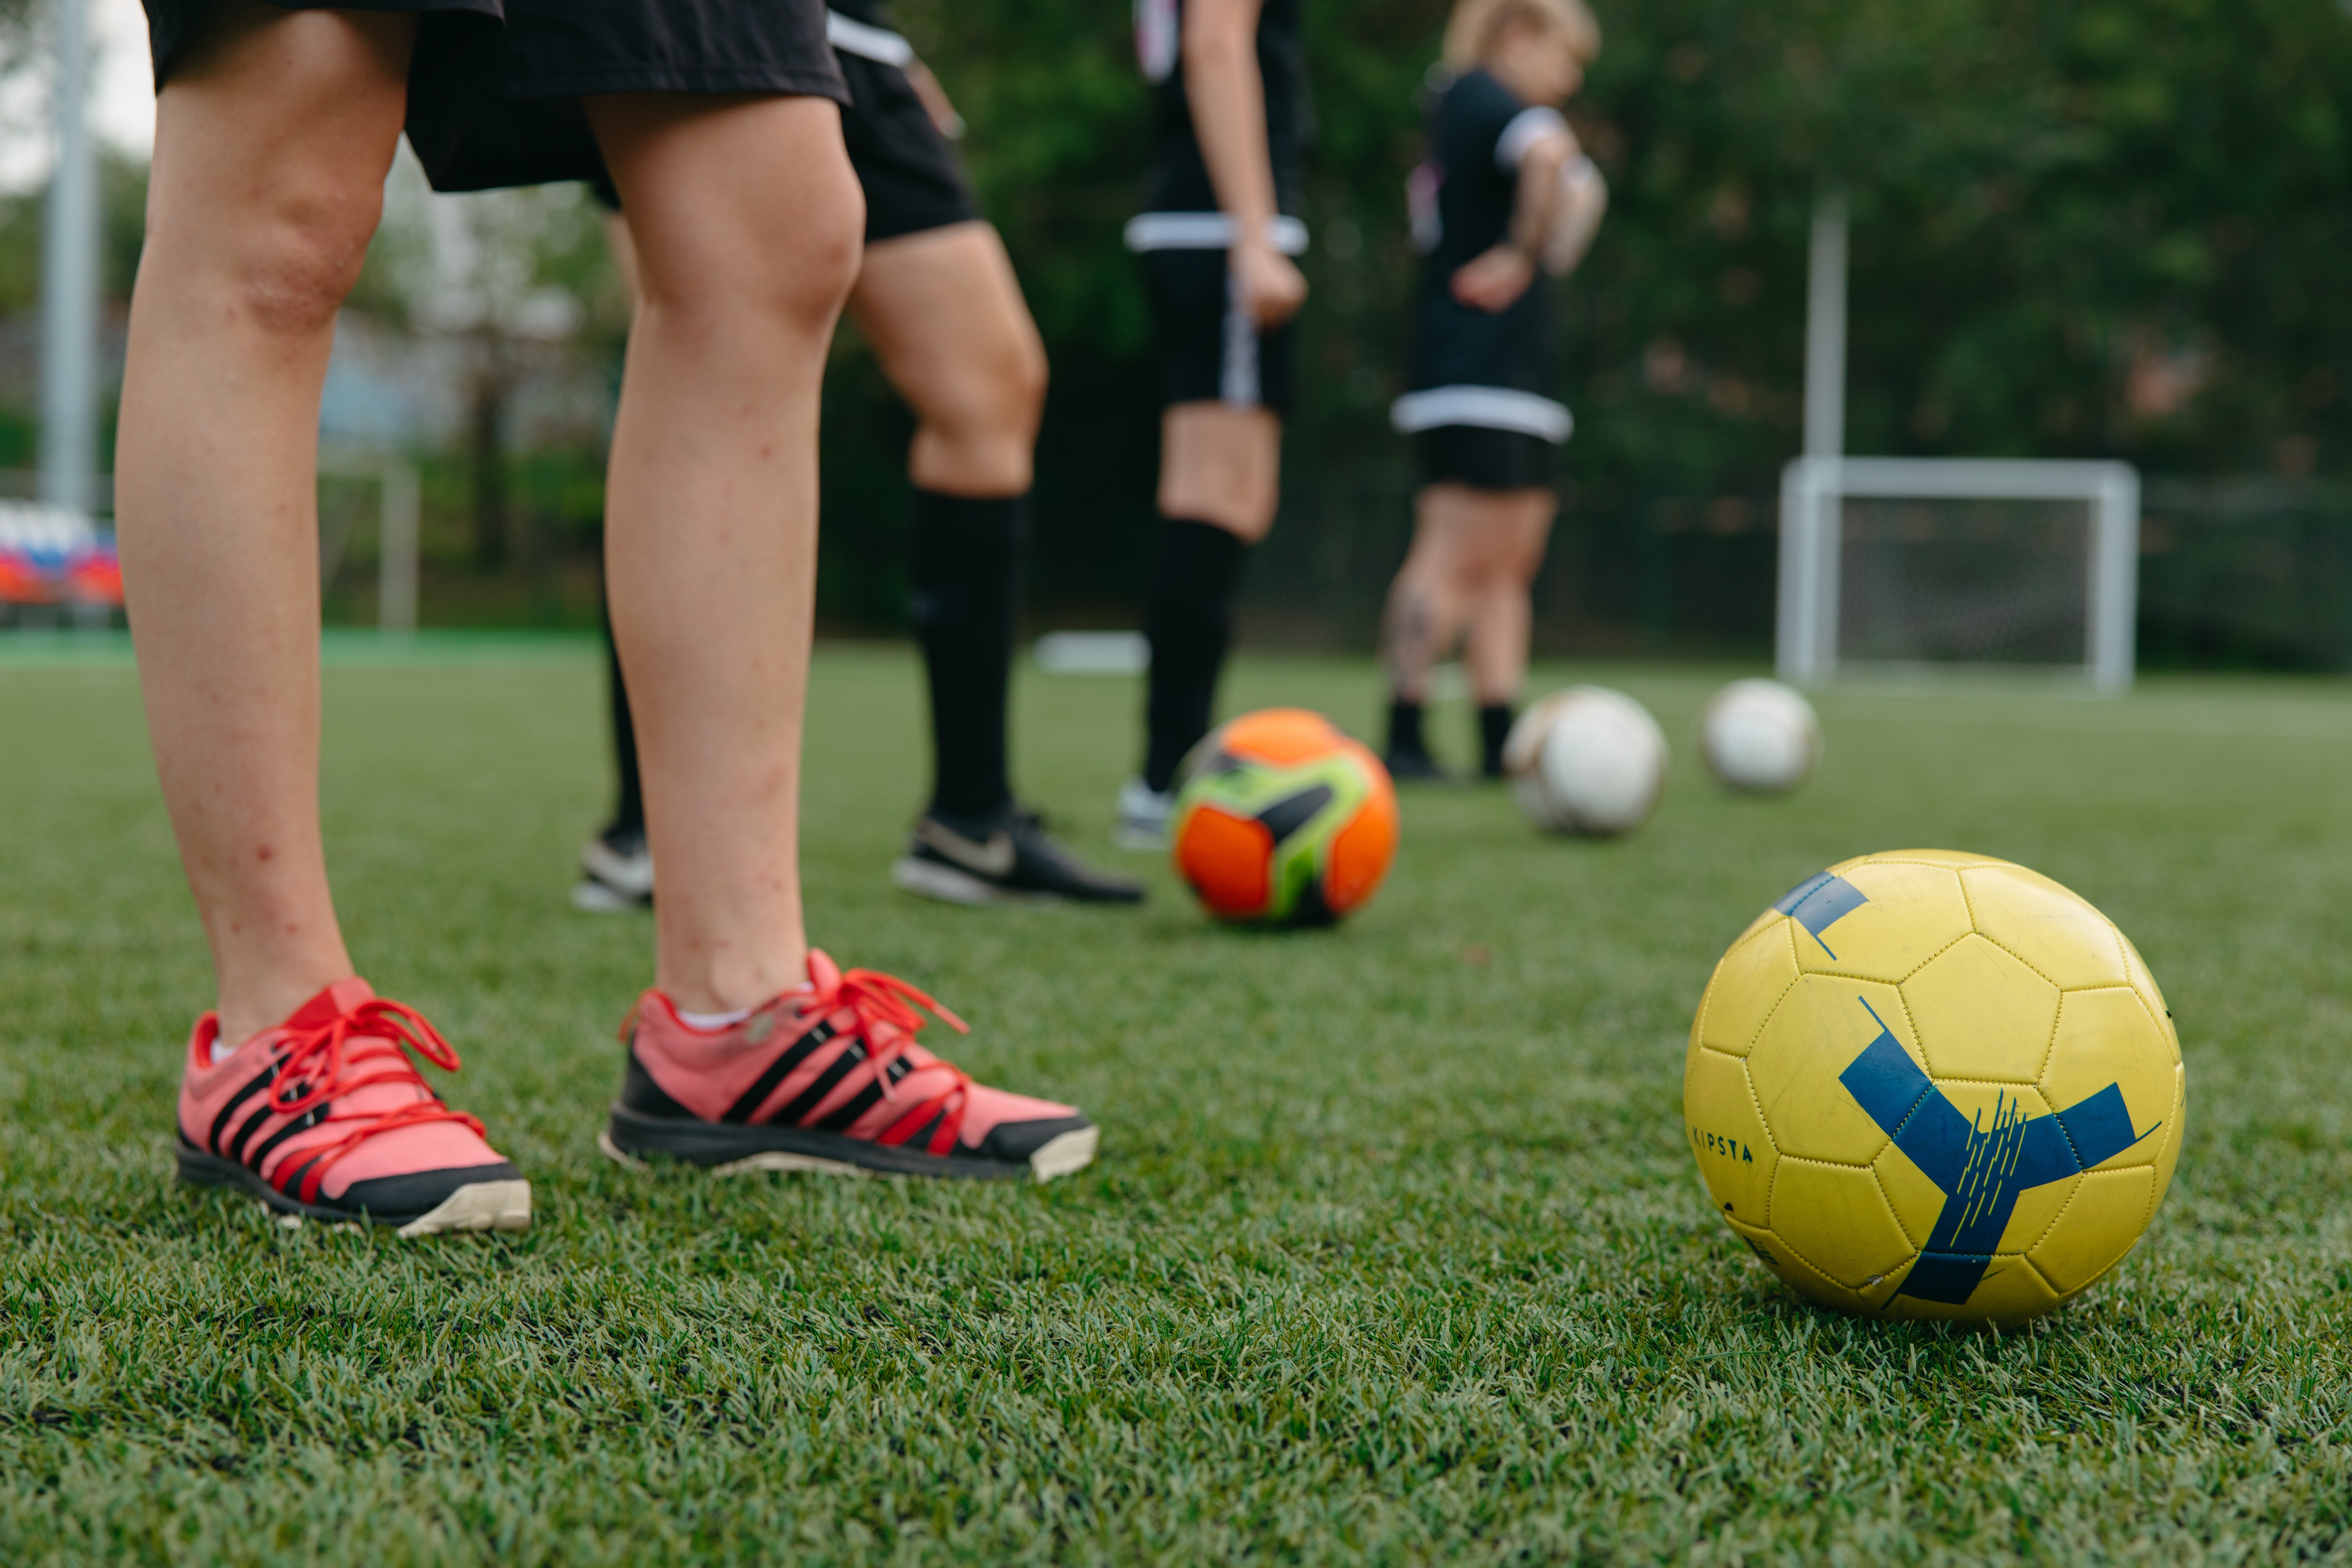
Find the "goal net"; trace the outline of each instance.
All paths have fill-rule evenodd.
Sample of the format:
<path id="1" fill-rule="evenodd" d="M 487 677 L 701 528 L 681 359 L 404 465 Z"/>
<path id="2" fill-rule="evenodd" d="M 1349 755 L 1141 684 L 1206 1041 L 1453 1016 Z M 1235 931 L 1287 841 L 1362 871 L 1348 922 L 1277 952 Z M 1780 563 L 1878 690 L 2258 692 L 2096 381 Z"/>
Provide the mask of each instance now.
<path id="1" fill-rule="evenodd" d="M 2126 690 L 2133 678 L 2139 489 L 2136 470 L 2121 463 L 2011 460 L 1803 458 L 1790 464 L 1783 475 L 1777 641 L 1779 672 L 1790 680 L 1817 684 L 1844 672 L 1987 668 L 2048 671 L 2078 677 L 2106 692 Z"/>

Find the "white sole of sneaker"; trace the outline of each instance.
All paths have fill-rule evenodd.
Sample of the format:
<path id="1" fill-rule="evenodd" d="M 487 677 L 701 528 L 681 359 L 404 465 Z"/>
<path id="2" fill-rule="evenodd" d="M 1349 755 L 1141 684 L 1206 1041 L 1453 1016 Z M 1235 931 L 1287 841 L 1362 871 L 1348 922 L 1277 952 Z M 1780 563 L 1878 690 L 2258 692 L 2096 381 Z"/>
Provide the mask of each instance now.
<path id="1" fill-rule="evenodd" d="M 1112 844 L 1119 849 L 1139 852 L 1165 852 L 1169 847 L 1168 830 L 1164 827 L 1151 829 L 1123 824 L 1115 827 L 1110 836 Z"/>
<path id="2" fill-rule="evenodd" d="M 859 1177 L 875 1176 L 888 1173 L 868 1170 L 850 1163 L 785 1152 L 765 1152 L 709 1168 L 712 1174 L 723 1176 L 761 1173 L 806 1173 Z"/>
<path id="3" fill-rule="evenodd" d="M 785 1152 L 767 1152 L 709 1168 L 713 1175 L 729 1175 L 769 1172 L 866 1176 L 884 1174 L 847 1163 Z M 622 1150 L 613 1140 L 608 1130 L 600 1130 L 597 1140 L 600 1152 L 615 1163 L 636 1171 L 649 1169 L 646 1163 Z"/>
<path id="4" fill-rule="evenodd" d="M 615 890 L 593 878 L 584 878 L 571 890 L 570 900 L 575 910 L 593 913 L 625 912 L 650 909 L 650 900 L 635 899 Z"/>
<path id="5" fill-rule="evenodd" d="M 436 1208 L 398 1228 L 395 1234 L 405 1240 L 450 1232 L 491 1231 L 519 1232 L 528 1229 L 531 1217 L 531 1190 L 528 1180 L 470 1184 L 458 1189 Z"/>
<path id="6" fill-rule="evenodd" d="M 1096 1160 L 1100 1129 L 1091 1126 L 1062 1134 L 1051 1140 L 1033 1153 L 1030 1163 L 1034 1180 L 1041 1184 L 1082 1169 Z"/>
<path id="7" fill-rule="evenodd" d="M 912 857 L 903 857 L 892 865 L 891 882 L 904 891 L 965 907 L 991 907 L 1008 904 L 1047 905 L 1060 901 L 1045 894 L 1012 891 L 950 867 Z"/>
<path id="8" fill-rule="evenodd" d="M 820 1157 L 786 1152 L 767 1152 L 709 1168 L 714 1175 L 747 1174 L 761 1172 L 868 1177 L 895 1174 Z M 1030 1163 L 1034 1180 L 1040 1184 L 1074 1173 L 1093 1163 L 1097 1155 L 1100 1130 L 1091 1127 L 1059 1135 L 1033 1153 Z M 647 1163 L 618 1147 L 607 1130 L 600 1130 L 596 1140 L 601 1153 L 616 1163 L 634 1170 L 648 1170 Z"/>
<path id="9" fill-rule="evenodd" d="M 650 856 L 626 857 L 617 855 L 598 839 L 592 839 L 583 847 L 580 859 L 585 875 L 622 898 L 641 902 L 651 900 L 656 888 Z"/>

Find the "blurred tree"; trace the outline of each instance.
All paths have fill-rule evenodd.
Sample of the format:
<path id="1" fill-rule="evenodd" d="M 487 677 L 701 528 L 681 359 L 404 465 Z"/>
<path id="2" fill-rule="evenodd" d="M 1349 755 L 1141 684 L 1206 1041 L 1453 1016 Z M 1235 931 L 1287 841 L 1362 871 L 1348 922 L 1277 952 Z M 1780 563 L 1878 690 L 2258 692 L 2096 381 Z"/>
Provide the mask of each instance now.
<path id="1" fill-rule="evenodd" d="M 1800 426 L 1805 237 L 1813 195 L 1827 181 L 1849 190 L 1854 216 L 1848 446 L 1856 452 L 2126 457 L 2156 472 L 2352 477 L 2352 292 L 2341 282 L 2352 237 L 2352 20 L 2334 0 L 1595 0 L 1608 43 L 1570 116 L 1614 188 L 1609 225 L 1565 297 L 1568 345 L 1561 393 L 1579 416 L 1566 464 L 1573 515 L 1599 537 L 1649 541 L 1667 514 L 1755 533 Z M 1123 5 L 1099 0 L 899 0 L 898 21 L 937 69 L 971 128 L 963 150 L 1045 334 L 1055 375 L 1040 450 L 1034 600 L 1055 617 L 1098 619 L 1129 613 L 1150 531 L 1157 411 L 1142 293 L 1118 234 L 1139 192 L 1148 121 Z M 1412 265 L 1400 188 L 1419 151 L 1419 95 L 1445 15 L 1443 0 L 1311 0 L 1308 17 L 1320 135 L 1312 163 L 1302 395 L 1287 449 L 1293 499 L 1263 577 L 1313 557 L 1392 548 L 1411 472 L 1385 411 L 1401 384 Z M 605 376 L 626 312 L 577 188 L 470 198 L 428 198 L 405 164 L 352 309 L 393 326 L 461 340 L 472 354 L 472 543 L 486 560 L 511 549 L 509 430 L 518 389 L 538 375 Z M 902 615 L 905 416 L 853 332 L 845 333 L 826 390 L 824 606 L 835 624 L 890 625 Z M 22 321 L 38 303 L 39 194 L 0 197 L 0 315 Z M 140 176 L 109 165 L 109 297 L 122 299 L 136 258 Z M 40 58 L 40 0 L 0 0 L 0 87 Z"/>
<path id="2" fill-rule="evenodd" d="M 1615 189 L 1613 210 L 1592 259 L 1567 289 L 1570 347 L 1563 393 L 1580 416 L 1567 466 L 1577 504 L 1611 528 L 1638 529 L 1657 497 L 1768 497 L 1799 438 L 1806 232 L 1814 191 L 1830 181 L 1852 192 L 1854 217 L 1849 449 L 1895 453 L 2116 455 L 2167 470 L 2351 473 L 2352 293 L 2338 281 L 2352 227 L 2352 25 L 2333 0 L 1815 0 L 1760 7 L 1720 0 L 1597 1 L 1608 44 L 1571 115 Z M 1055 382 L 1041 457 L 1039 589 L 1086 605 L 1129 593 L 1150 507 L 1152 405 L 1145 319 L 1118 226 L 1130 210 L 1144 149 L 1144 100 L 1129 52 L 1124 8 L 1057 0 L 904 0 L 899 15 L 973 127 L 964 151 L 1024 276 L 1053 354 Z M 1311 184 L 1307 374 L 1287 454 L 1301 484 L 1401 463 L 1384 413 L 1400 383 L 1411 267 L 1400 185 L 1418 150 L 1418 91 L 1444 17 L 1433 0 L 1360 0 L 1309 8 L 1320 135 Z M 845 376 L 829 393 L 829 470 L 895 471 L 904 426 L 865 411 L 888 395 L 877 377 Z M 828 540 L 870 529 L 829 506 Z M 864 509 L 896 508 L 896 497 L 868 486 Z"/>
<path id="3" fill-rule="evenodd" d="M 520 555 L 541 599 L 555 545 L 535 517 L 518 517 L 511 503 L 510 417 L 520 388 L 534 376 L 601 374 L 601 364 L 625 331 L 627 306 L 600 233 L 596 209 L 576 184 L 450 196 L 431 194 L 413 160 L 403 154 L 388 184 L 385 216 L 348 308 L 420 334 L 454 339 L 465 345 L 471 553 L 477 570 L 495 573 Z"/>

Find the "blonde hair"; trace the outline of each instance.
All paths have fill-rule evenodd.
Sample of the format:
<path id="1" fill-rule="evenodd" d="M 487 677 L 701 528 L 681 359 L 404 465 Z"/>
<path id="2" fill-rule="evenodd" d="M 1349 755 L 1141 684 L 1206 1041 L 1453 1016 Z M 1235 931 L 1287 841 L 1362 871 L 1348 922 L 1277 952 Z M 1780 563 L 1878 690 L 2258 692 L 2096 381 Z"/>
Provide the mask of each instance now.
<path id="1" fill-rule="evenodd" d="M 1580 62 L 1589 65 L 1601 52 L 1601 36 L 1598 23 L 1582 0 L 1457 0 L 1445 28 L 1443 51 L 1445 64 L 1459 73 L 1477 65 L 1506 27 L 1515 23 L 1527 23 L 1547 32 L 1562 32 Z"/>

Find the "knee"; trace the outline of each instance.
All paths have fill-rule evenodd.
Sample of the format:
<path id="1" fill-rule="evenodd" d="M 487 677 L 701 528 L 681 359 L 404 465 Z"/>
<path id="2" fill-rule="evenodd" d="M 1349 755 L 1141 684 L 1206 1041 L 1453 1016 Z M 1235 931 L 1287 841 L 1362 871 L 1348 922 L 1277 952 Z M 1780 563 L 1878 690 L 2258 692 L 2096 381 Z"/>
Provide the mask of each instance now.
<path id="1" fill-rule="evenodd" d="M 1049 384 L 1049 366 L 1041 340 L 1034 331 L 1024 334 L 1000 356 L 994 376 L 998 390 L 998 405 L 1032 432 L 1040 422 Z"/>
<path id="2" fill-rule="evenodd" d="M 764 353 L 770 331 L 828 334 L 856 279 L 862 252 L 863 199 L 853 187 L 843 200 L 814 204 L 784 223 L 769 211 L 744 212 L 740 223 L 713 226 L 688 235 L 638 234 L 637 237 L 643 303 L 673 319 L 703 321 L 714 342 L 737 343 L 752 353 Z"/>
<path id="3" fill-rule="evenodd" d="M 1043 348 L 1032 339 L 1019 339 L 998 345 L 954 370 L 932 378 L 913 396 L 920 417 L 940 440 L 961 449 L 1017 448 L 1024 453 L 1034 440 L 1042 416 L 1047 374 Z"/>
<path id="4" fill-rule="evenodd" d="M 834 200 L 821 204 L 818 211 L 802 213 L 793 223 L 771 229 L 756 244 L 748 283 L 772 310 L 793 322 L 821 321 L 828 334 L 856 280 L 864 255 L 865 203 L 862 192 L 851 182 Z"/>
<path id="5" fill-rule="evenodd" d="M 249 204 L 225 203 L 203 216 L 220 245 L 196 237 L 196 249 L 211 252 L 215 265 L 207 269 L 229 294 L 232 317 L 269 335 L 307 336 L 331 330 L 337 312 L 358 279 L 382 213 L 381 182 L 375 178 L 341 179 L 330 170 L 286 174 Z"/>

